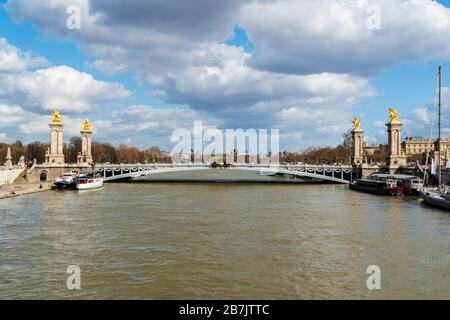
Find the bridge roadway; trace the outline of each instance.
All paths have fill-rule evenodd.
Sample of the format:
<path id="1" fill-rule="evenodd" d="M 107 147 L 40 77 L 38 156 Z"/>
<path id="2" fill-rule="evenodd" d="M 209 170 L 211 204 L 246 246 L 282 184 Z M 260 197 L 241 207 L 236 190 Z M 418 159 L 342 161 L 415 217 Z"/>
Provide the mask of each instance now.
<path id="1" fill-rule="evenodd" d="M 352 166 L 307 165 L 293 165 L 281 164 L 277 165 L 271 164 L 258 164 L 234 163 L 230 166 L 225 168 L 212 168 L 211 164 L 178 163 L 180 164 L 100 164 L 95 166 L 90 172 L 95 172 L 102 175 L 105 182 L 117 180 L 130 179 L 161 173 L 180 172 L 206 170 L 240 170 L 257 172 L 268 175 L 275 174 L 286 174 L 300 177 L 313 178 L 336 183 L 348 184 L 358 177 Z"/>

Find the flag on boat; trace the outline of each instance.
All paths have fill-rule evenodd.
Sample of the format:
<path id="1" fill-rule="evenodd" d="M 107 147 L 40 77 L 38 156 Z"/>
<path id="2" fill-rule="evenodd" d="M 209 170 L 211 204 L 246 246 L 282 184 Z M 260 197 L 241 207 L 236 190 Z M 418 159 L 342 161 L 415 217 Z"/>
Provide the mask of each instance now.
<path id="1" fill-rule="evenodd" d="M 433 174 L 433 175 L 437 173 L 436 168 L 436 164 L 434 159 L 430 160 L 432 161 L 431 164 L 431 174 Z"/>

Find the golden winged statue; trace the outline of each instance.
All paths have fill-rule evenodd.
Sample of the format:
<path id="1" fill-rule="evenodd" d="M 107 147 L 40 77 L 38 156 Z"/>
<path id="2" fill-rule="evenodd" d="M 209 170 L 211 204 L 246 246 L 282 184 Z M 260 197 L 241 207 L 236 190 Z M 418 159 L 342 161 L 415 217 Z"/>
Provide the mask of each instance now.
<path id="1" fill-rule="evenodd" d="M 352 124 L 355 130 L 361 130 L 361 125 L 359 120 L 355 117 L 352 121 Z"/>
<path id="2" fill-rule="evenodd" d="M 391 123 L 400 123 L 400 121 L 398 117 L 398 113 L 397 109 L 393 108 L 389 108 L 389 112 L 390 114 L 389 119 Z"/>
<path id="3" fill-rule="evenodd" d="M 83 130 L 87 131 L 91 129 L 91 122 L 90 124 L 89 119 L 88 121 L 87 119 L 83 121 Z"/>
<path id="4" fill-rule="evenodd" d="M 57 123 L 61 122 L 61 117 L 62 119 L 61 115 L 58 110 L 55 110 L 52 115 L 52 120 L 53 122 L 57 122 Z"/>

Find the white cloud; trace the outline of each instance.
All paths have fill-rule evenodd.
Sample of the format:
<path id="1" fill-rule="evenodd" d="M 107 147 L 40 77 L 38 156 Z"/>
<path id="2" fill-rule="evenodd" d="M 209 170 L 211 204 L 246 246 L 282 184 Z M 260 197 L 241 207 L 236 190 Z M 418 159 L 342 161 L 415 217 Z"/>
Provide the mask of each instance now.
<path id="1" fill-rule="evenodd" d="M 12 45 L 4 38 L 0 38 L 0 72 L 18 72 L 26 70 L 28 67 L 32 67 L 39 66 L 47 64 L 47 60 L 42 57 L 34 57 L 31 53 L 27 52 L 22 52 L 16 47 Z"/>
<path id="2" fill-rule="evenodd" d="M 432 58 L 450 59 L 450 44 L 447 37 L 450 32 L 450 9 L 435 1 L 425 0 L 345 0 L 301 0 L 260 1 L 256 0 L 241 7 L 240 24 L 247 30 L 254 44 L 254 54 L 251 62 L 254 67 L 274 72 L 305 74 L 326 72 L 337 73 L 368 74 L 378 73 L 389 67 L 404 61 L 425 61 Z M 380 29 L 371 29 L 367 27 L 367 22 L 372 13 L 367 13 L 370 6 L 380 8 Z"/>
<path id="3" fill-rule="evenodd" d="M 46 110 L 58 108 L 63 111 L 82 112 L 86 112 L 93 111 L 96 103 L 101 102 L 109 102 L 128 97 L 131 94 L 120 84 L 95 80 L 90 74 L 78 71 L 72 68 L 63 66 L 39 70 L 33 73 L 25 74 L 17 80 L 19 89 L 28 95 L 28 102 L 32 105 L 40 105 Z"/>
<path id="4" fill-rule="evenodd" d="M 154 1 L 128 0 L 126 7 L 121 0 L 100 1 L 78 0 L 60 0 L 56 1 L 36 0 L 31 3 L 27 0 L 9 0 L 6 5 L 8 12 L 18 21 L 30 21 L 46 33 L 66 38 L 73 38 L 88 52 L 103 59 L 94 64 L 108 73 L 126 66 L 130 69 L 152 73 L 163 73 L 189 64 L 194 65 L 200 63 L 192 53 L 202 47 L 224 41 L 232 36 L 233 27 L 238 24 L 246 29 L 254 45 L 255 51 L 249 63 L 254 67 L 272 72 L 295 74 L 317 74 L 321 73 L 368 74 L 376 73 L 404 61 L 423 61 L 433 58 L 450 58 L 450 44 L 447 40 L 450 29 L 450 9 L 435 1 L 425 0 L 301 0 L 258 0 L 244 1 L 238 0 L 222 1 L 198 0 L 194 5 L 177 0 Z M 70 5 L 79 5 L 82 13 L 82 28 L 74 32 L 66 27 L 66 8 Z M 381 29 L 371 29 L 366 26 L 371 14 L 367 11 L 370 6 L 379 7 L 381 15 Z"/>
<path id="5" fill-rule="evenodd" d="M 64 65 L 34 70 L 28 70 L 33 67 L 37 67 L 47 63 L 44 57 L 34 57 L 31 53 L 23 52 L 18 48 L 12 45 L 5 38 L 0 38 L 0 91 L 0 95 L 7 103 L 19 105 L 25 109 L 38 111 L 58 109 L 67 112 L 94 112 L 98 104 L 104 102 L 111 102 L 128 97 L 130 93 L 121 84 L 95 80 L 91 74 L 85 73 Z"/>
<path id="6" fill-rule="evenodd" d="M 34 25 L 47 34 L 63 38 L 75 38 L 87 53 L 100 57 L 105 57 L 96 66 L 109 73 L 113 64 L 119 65 L 124 64 L 131 70 L 153 72 L 184 65 L 189 63 L 190 56 L 189 52 L 195 49 L 200 44 L 208 42 L 224 41 L 233 36 L 233 30 L 236 20 L 236 8 L 246 1 L 239 0 L 219 1 L 199 0 L 194 4 L 177 0 L 154 1 L 128 0 L 125 7 L 122 0 L 113 0 L 103 3 L 98 1 L 80 0 L 61 0 L 49 2 L 45 0 L 36 0 L 31 3 L 26 0 L 10 0 L 6 5 L 7 10 L 16 21 L 32 21 Z M 78 5 L 81 10 L 81 29 L 74 32 L 66 27 L 67 14 L 65 9 L 70 5 Z"/>
<path id="7" fill-rule="evenodd" d="M 10 126 L 14 126 L 20 122 L 24 120 L 22 116 L 23 112 L 22 108 L 18 106 L 12 106 L 4 104 L 0 104 L 0 126 L 3 127 Z"/>
<path id="8" fill-rule="evenodd" d="M 29 111 L 16 105 L 10 105 L 0 104 L 0 131 L 7 130 L 12 130 L 17 134 L 24 134 L 25 140 L 30 141 L 30 139 L 45 137 L 49 131 L 48 123 L 51 121 L 51 113 L 45 115 Z M 77 117 L 73 117 L 63 113 L 62 121 L 65 125 L 65 133 L 69 135 L 79 135 L 79 132 L 82 127 L 83 118 Z"/>
<path id="9" fill-rule="evenodd" d="M 321 73 L 301 75 L 289 75 L 258 70 L 252 67 L 253 56 L 236 47 L 218 43 L 230 37 L 234 26 L 238 21 L 240 7 L 249 1 L 223 1 L 217 2 L 205 1 L 201 3 L 201 14 L 195 11 L 188 14 L 193 8 L 179 1 L 157 2 L 132 1 L 125 7 L 114 0 L 106 5 L 98 2 L 78 1 L 82 8 L 82 28 L 76 32 L 67 31 L 63 20 L 65 7 L 72 1 L 58 1 L 50 5 L 45 1 L 35 1 L 32 6 L 21 0 L 9 0 L 7 8 L 18 20 L 31 20 L 39 28 L 45 32 L 64 37 L 73 37 L 85 51 L 101 58 L 87 65 L 107 74 L 129 71 L 137 71 L 139 76 L 150 83 L 155 90 L 151 93 L 156 97 L 170 103 L 189 106 L 200 119 L 213 118 L 219 126 L 230 128 L 263 128 L 276 127 L 283 128 L 285 134 L 295 134 L 303 136 L 305 140 L 327 136 L 339 144 L 341 136 L 334 133 L 341 128 L 346 128 L 349 120 L 348 108 L 356 105 L 362 98 L 373 95 L 375 91 L 365 78 L 345 74 Z M 294 108 L 300 113 L 308 113 L 312 110 L 321 116 L 321 124 L 329 129 L 311 126 L 309 121 L 298 123 L 276 116 L 280 112 Z M 170 118 L 172 110 L 136 124 L 134 130 L 144 132 L 151 130 L 164 132 L 159 119 L 164 119 L 165 125 L 178 126 L 178 121 Z M 110 126 L 128 132 L 129 125 L 112 120 L 102 123 L 105 132 L 111 131 Z M 333 109 L 342 116 L 329 117 L 329 112 Z"/>
<path id="10" fill-rule="evenodd" d="M 213 115 L 216 118 L 223 120 L 223 125 L 230 128 L 242 127 L 265 128 L 280 128 L 287 134 L 301 130 L 305 145 L 317 136 L 324 140 L 331 138 L 330 143 L 339 143 L 341 139 L 340 134 L 349 127 L 351 116 L 347 110 L 356 105 L 361 99 L 375 94 L 375 90 L 366 79 L 355 76 L 324 73 L 309 75 L 291 75 L 271 73 L 254 69 L 247 64 L 252 57 L 239 48 L 216 44 L 204 49 L 198 55 L 204 57 L 204 64 L 177 69 L 164 77 L 148 79 L 156 89 L 156 97 L 172 103 L 187 104 L 196 110 Z M 291 139 L 288 143 L 294 143 Z"/>
<path id="11" fill-rule="evenodd" d="M 146 146 L 156 144 L 170 151 L 171 145 L 169 140 L 172 131 L 178 128 L 192 129 L 194 121 L 207 118 L 188 108 L 159 108 L 143 105 L 134 105 L 106 114 L 106 119 L 92 120 L 93 141 L 110 142 L 116 145 L 123 143 Z M 6 132 L 1 138 L 0 142 L 11 142 L 18 138 L 26 143 L 34 141 L 49 142 L 49 128 L 48 124 L 51 120 L 51 113 L 44 115 L 29 111 L 15 105 L 0 104 L 0 133 Z M 80 136 L 80 132 L 84 118 L 62 112 L 62 122 L 64 126 L 64 139 L 66 143 L 72 136 Z M 210 117 L 210 123 L 219 123 Z"/>
<path id="12" fill-rule="evenodd" d="M 89 68 L 93 68 L 97 70 L 106 75 L 113 75 L 122 73 L 126 71 L 127 71 L 128 67 L 127 65 L 113 62 L 112 61 L 104 60 L 97 60 L 90 63 L 85 64 Z"/>
<path id="13" fill-rule="evenodd" d="M 19 125 L 20 132 L 28 138 L 35 139 L 35 137 L 39 137 L 44 139 L 44 141 L 49 141 L 49 128 L 48 124 L 52 118 L 47 115 L 40 115 L 31 113 L 28 113 L 27 118 L 33 120 L 29 120 Z M 80 136 L 80 132 L 84 118 L 74 117 L 64 115 L 62 121 L 64 125 L 64 139 L 67 141 L 70 137 L 75 136 Z"/>
<path id="14" fill-rule="evenodd" d="M 403 125 L 402 128 L 402 137 L 417 137 L 428 138 L 430 134 L 430 128 L 433 116 L 432 107 L 428 108 L 420 107 L 421 108 L 416 108 L 411 111 L 406 111 L 399 110 L 399 118 Z M 377 120 L 372 122 L 371 126 L 374 132 L 374 136 L 370 138 L 372 142 L 383 143 L 387 143 L 387 130 L 386 123 L 388 122 L 387 113 L 385 121 Z M 437 109 L 434 115 L 432 136 L 433 138 L 437 136 Z M 442 124 L 443 128 L 443 132 L 449 125 L 444 116 Z"/>
<path id="15" fill-rule="evenodd" d="M 94 141 L 105 141 L 110 142 L 116 145 L 123 143 L 147 147 L 151 145 L 158 145 L 167 150 L 171 150 L 170 137 L 173 130 L 180 128 L 191 130 L 196 120 L 202 120 L 208 123 L 216 124 L 220 122 L 208 116 L 186 108 L 157 108 L 152 106 L 142 105 L 133 105 L 119 110 L 113 111 L 108 119 L 100 119 L 92 121 L 92 128 L 94 132 Z M 66 136 L 73 135 L 77 136 L 83 119 L 65 117 L 63 121 L 65 123 L 75 123 L 74 129 L 68 131 Z M 48 130 L 41 120 L 37 120 L 36 127 L 43 131 Z"/>
<path id="16" fill-rule="evenodd" d="M 143 35 L 148 36 L 148 41 L 152 42 L 156 40 L 163 41 L 162 36 L 171 37 L 170 41 L 174 40 L 188 42 L 195 39 L 199 41 L 208 40 L 226 39 L 230 35 L 236 19 L 236 9 L 247 0 L 230 0 L 226 1 L 214 0 L 198 0 L 193 4 L 176 0 L 154 1 L 128 0 L 125 7 L 122 0 L 110 0 L 106 2 L 85 0 L 36 0 L 31 3 L 27 0 L 9 0 L 6 5 L 7 10 L 18 21 L 32 20 L 35 25 L 46 32 L 62 36 L 68 36 L 72 33 L 66 26 L 67 13 L 66 8 L 71 5 L 76 5 L 81 9 L 82 19 L 81 37 L 88 37 L 96 32 L 105 32 L 104 26 L 117 30 L 121 29 L 127 31 L 131 29 L 136 31 L 128 37 L 123 37 L 123 33 L 105 34 L 98 36 L 108 36 L 110 40 L 116 38 L 121 38 L 129 44 L 136 44 L 136 40 Z"/>
<path id="17" fill-rule="evenodd" d="M 325 134 L 332 135 L 341 134 L 349 129 L 350 125 L 351 114 L 345 111 L 339 112 L 330 112 L 330 110 L 324 109 L 301 108 L 293 107 L 292 108 L 284 109 L 276 113 L 276 117 L 288 126 L 292 126 L 296 123 L 297 128 L 301 128 L 305 133 L 311 130 Z"/>
<path id="18" fill-rule="evenodd" d="M 9 102 L 21 105 L 30 110 L 50 110 L 57 109 L 67 112 L 95 112 L 98 103 L 107 102 L 111 102 L 128 97 L 131 94 L 121 84 L 115 83 L 110 83 L 94 79 L 90 74 L 82 72 L 66 66 L 59 66 L 33 71 L 26 71 L 18 73 L 14 73 L 0 74 L 0 79 L 4 86 L 0 90 L 0 96 L 6 97 Z"/>
<path id="19" fill-rule="evenodd" d="M 10 45 L 4 38 L 0 38 L 0 72 L 14 72 L 26 70 L 27 66 L 26 62 L 21 58 L 19 50 L 15 47 Z"/>
<path id="20" fill-rule="evenodd" d="M 425 108 L 418 108 L 420 109 L 415 109 L 412 113 L 418 121 L 419 121 L 424 124 L 431 125 L 432 114 Z"/>
<path id="21" fill-rule="evenodd" d="M 312 145 L 327 145 L 332 146 L 341 142 L 343 133 L 348 131 L 351 127 L 352 114 L 350 108 L 331 108 L 291 107 L 283 109 L 276 113 L 277 125 L 283 132 L 292 132 L 294 134 L 301 135 L 302 139 L 299 141 L 292 141 L 288 140 L 285 144 L 296 151 Z"/>
<path id="22" fill-rule="evenodd" d="M 432 118 L 433 116 L 432 110 L 425 108 L 417 108 L 405 114 L 401 120 L 404 125 L 402 130 L 404 136 L 419 136 L 428 138 L 429 137 Z M 435 131 L 433 133 L 435 137 L 437 134 L 437 111 L 436 111 L 433 122 L 434 122 L 433 130 Z M 443 121 L 443 126 L 445 125 Z"/>
<path id="23" fill-rule="evenodd" d="M 248 107 L 258 102 L 276 100 L 297 99 L 305 104 L 319 106 L 325 104 L 332 104 L 339 103 L 352 104 L 360 98 L 366 96 L 374 95 L 374 90 L 365 79 L 346 75 L 330 74 L 326 73 L 302 76 L 298 75 L 284 75 L 255 70 L 248 66 L 248 60 L 252 57 L 240 48 L 223 45 L 212 45 L 198 54 L 204 57 L 205 63 L 200 66 L 188 66 L 183 69 L 174 70 L 164 77 L 150 79 L 153 85 L 161 91 L 158 96 L 170 102 L 181 103 L 187 103 L 195 108 L 214 111 L 213 108 L 237 108 Z"/>
<path id="24" fill-rule="evenodd" d="M 30 21 L 44 33 L 75 40 L 83 51 L 99 59 L 85 64 L 108 75 L 124 72 L 133 71 L 156 90 L 151 93 L 166 102 L 189 106 L 193 115 L 199 119 L 211 118 L 221 127 L 281 127 L 286 135 L 301 137 L 304 144 L 338 143 L 340 139 L 339 131 L 348 128 L 351 115 L 363 99 L 377 93 L 365 77 L 405 61 L 423 61 L 433 58 L 450 58 L 450 44 L 447 40 L 450 32 L 450 10 L 435 2 L 427 0 L 309 0 L 295 1 L 287 0 L 217 1 L 203 0 L 194 6 L 182 1 L 128 1 L 126 6 L 119 0 L 107 1 L 71 0 L 45 1 L 9 0 L 5 8 L 19 21 Z M 79 71 L 63 72 L 49 68 L 46 75 L 21 70 L 11 101 L 31 110 L 59 108 L 72 112 L 93 111 L 98 103 L 126 97 L 125 89 L 113 84 L 100 82 Z M 112 118 L 98 121 L 99 135 L 109 134 L 119 141 L 118 131 L 128 135 L 143 133 L 161 134 L 183 122 L 181 117 L 171 118 L 173 113 L 181 113 L 184 108 L 164 109 L 134 107 L 113 113 Z M 238 48 L 222 44 L 231 34 L 235 24 L 245 27 L 256 50 L 249 54 Z M 73 4 L 82 8 L 82 29 L 75 32 L 66 28 L 66 7 Z M 367 29 L 367 4 L 380 6 L 381 12 L 381 30 Z M 85 83 L 83 92 L 75 93 L 65 84 Z M 40 85 L 40 77 L 56 90 L 50 91 Z M 55 80 L 65 73 L 69 74 L 67 82 Z M 297 139 L 294 146 L 301 145 Z"/>

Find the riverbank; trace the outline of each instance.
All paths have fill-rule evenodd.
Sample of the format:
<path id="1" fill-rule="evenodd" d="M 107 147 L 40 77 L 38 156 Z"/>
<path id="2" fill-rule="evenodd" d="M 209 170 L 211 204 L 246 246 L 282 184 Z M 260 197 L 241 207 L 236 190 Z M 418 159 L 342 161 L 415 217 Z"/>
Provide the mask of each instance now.
<path id="1" fill-rule="evenodd" d="M 16 184 L 4 185 L 0 187 L 0 199 L 10 198 L 34 193 L 47 191 L 52 189 L 52 184 L 47 183 L 45 184 L 33 183 L 35 184 Z"/>

